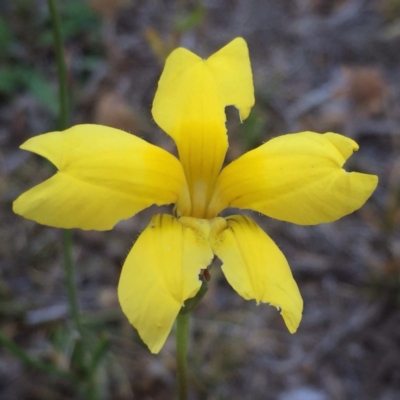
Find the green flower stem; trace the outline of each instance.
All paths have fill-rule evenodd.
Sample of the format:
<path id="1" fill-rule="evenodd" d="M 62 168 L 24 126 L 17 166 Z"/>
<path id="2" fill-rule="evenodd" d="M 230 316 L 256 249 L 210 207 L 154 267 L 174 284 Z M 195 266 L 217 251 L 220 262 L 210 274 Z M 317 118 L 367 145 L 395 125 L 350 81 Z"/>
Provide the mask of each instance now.
<path id="1" fill-rule="evenodd" d="M 47 0 L 53 26 L 54 42 L 54 46 L 56 54 L 58 80 L 59 94 L 59 129 L 63 130 L 67 128 L 68 120 L 68 102 L 67 79 L 67 71 L 65 63 L 61 30 L 61 23 L 56 0 Z M 76 329 L 82 337 L 82 331 L 74 279 L 74 267 L 72 257 L 72 232 L 69 230 L 63 230 L 63 240 L 64 260 L 69 307 L 72 319 Z"/>
<path id="2" fill-rule="evenodd" d="M 72 246 L 73 238 L 71 230 L 63 230 L 63 240 L 64 262 L 69 308 L 74 327 L 79 334 L 79 341 L 77 344 L 79 362 L 85 370 L 84 379 L 84 398 L 88 400 L 97 400 L 99 396 L 96 380 L 94 375 L 95 369 L 95 365 L 90 373 L 88 373 L 89 366 L 87 364 L 86 351 L 90 351 L 90 344 L 84 334 L 81 321 L 78 304 L 75 283 L 75 274 L 74 265 L 72 257 Z M 68 103 L 67 76 L 67 70 L 65 62 L 61 29 L 61 22 L 56 0 L 47 0 L 53 26 L 54 41 L 54 45 L 56 56 L 59 93 L 59 130 L 67 129 L 69 116 Z"/>
<path id="3" fill-rule="evenodd" d="M 69 306 L 70 313 L 73 321 L 74 327 L 79 334 L 82 339 L 83 333 L 77 298 L 77 295 L 75 285 L 75 275 L 74 266 L 72 258 L 72 243 L 73 239 L 71 230 L 64 230 L 63 233 L 64 266 L 65 266 L 66 281 L 67 291 Z"/>
<path id="4" fill-rule="evenodd" d="M 176 340 L 176 363 L 178 386 L 178 396 L 179 400 L 188 400 L 187 370 L 187 348 L 189 328 L 190 313 L 198 304 L 204 296 L 208 289 L 207 283 L 202 277 L 202 284 L 197 294 L 192 298 L 186 300 L 177 317 L 176 321 L 177 325 Z"/>
<path id="5" fill-rule="evenodd" d="M 53 26 L 54 42 L 56 55 L 57 69 L 59 92 L 59 129 L 63 130 L 67 128 L 68 122 L 68 102 L 67 79 L 67 71 L 65 63 L 61 30 L 61 24 L 60 17 L 57 6 L 56 0 L 47 0 Z"/>
<path id="6" fill-rule="evenodd" d="M 179 313 L 177 317 L 176 348 L 176 353 L 178 388 L 178 396 L 179 400 L 188 400 L 187 370 L 187 347 L 189 327 L 190 313 Z"/>

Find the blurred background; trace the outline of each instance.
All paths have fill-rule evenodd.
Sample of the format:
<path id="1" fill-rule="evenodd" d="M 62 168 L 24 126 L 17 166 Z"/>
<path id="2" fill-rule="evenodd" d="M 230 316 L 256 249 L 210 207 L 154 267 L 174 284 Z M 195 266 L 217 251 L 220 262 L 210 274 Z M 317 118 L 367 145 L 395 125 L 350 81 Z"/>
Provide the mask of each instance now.
<path id="1" fill-rule="evenodd" d="M 70 124 L 97 123 L 124 129 L 174 152 L 174 144 L 157 126 L 151 116 L 151 105 L 166 56 L 175 48 L 182 45 L 205 58 L 239 35 L 248 41 L 254 76 L 256 103 L 246 123 L 239 124 L 237 113 L 227 108 L 230 146 L 226 162 L 278 135 L 303 130 L 339 132 L 358 141 L 361 149 L 345 164 L 347 169 L 379 175 L 379 187 L 363 209 L 334 223 L 311 227 L 297 226 L 252 214 L 285 253 L 305 302 L 304 317 L 296 335 L 290 335 L 275 308 L 244 301 L 227 284 L 216 262 L 211 271 L 210 289 L 192 317 L 189 362 L 191 399 L 341 400 L 345 399 L 388 400 L 400 399 L 400 206 L 400 0 L 148 0 L 60 0 L 71 109 Z M 50 176 L 54 170 L 41 158 L 18 149 L 19 145 L 31 136 L 54 130 L 57 123 L 57 80 L 51 21 L 45 0 L 0 0 L 0 332 L 20 346 L 28 355 L 50 367 L 48 372 L 38 370 L 15 356 L 8 347 L 0 347 L 0 400 L 48 399 L 59 400 L 82 398 L 78 386 L 51 372 L 51 366 L 79 374 L 77 339 L 71 327 L 64 276 L 61 231 L 30 222 L 11 213 L 12 202 L 19 194 Z M 103 338 L 107 349 L 97 361 L 94 376 L 102 399 L 174 399 L 175 387 L 175 339 L 173 331 L 159 356 L 151 355 L 120 311 L 115 290 L 124 258 L 156 207 L 118 225 L 111 232 L 74 231 L 73 257 L 76 264 L 76 282 L 85 329 L 96 339 Z"/>

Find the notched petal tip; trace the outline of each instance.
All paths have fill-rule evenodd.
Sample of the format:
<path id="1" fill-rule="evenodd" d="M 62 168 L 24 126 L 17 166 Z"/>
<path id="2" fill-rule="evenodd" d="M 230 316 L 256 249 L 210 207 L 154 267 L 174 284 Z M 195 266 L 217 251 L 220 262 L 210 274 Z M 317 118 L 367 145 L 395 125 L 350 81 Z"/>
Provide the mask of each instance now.
<path id="1" fill-rule="evenodd" d="M 301 304 L 300 306 L 296 312 L 287 312 L 287 309 L 283 310 L 281 306 L 271 303 L 267 302 L 264 304 L 267 304 L 272 307 L 276 309 L 283 319 L 286 326 L 289 332 L 289 333 L 293 334 L 297 332 L 298 329 L 301 322 L 303 309 L 303 303 L 301 300 Z M 259 303 L 256 304 L 259 305 Z"/>
<path id="2" fill-rule="evenodd" d="M 314 132 L 303 132 L 307 134 L 318 135 L 326 139 L 327 139 L 340 151 L 344 158 L 348 158 L 353 152 L 358 150 L 360 145 L 352 139 L 341 134 L 336 133 L 332 132 L 328 132 L 321 134 Z"/>
<path id="3" fill-rule="evenodd" d="M 282 300 L 268 301 L 261 300 L 260 303 L 268 304 L 270 306 L 274 307 L 280 313 L 289 332 L 292 334 L 296 333 L 300 324 L 302 319 L 303 307 L 303 300 L 299 292 L 297 285 L 291 277 L 292 282 L 288 281 L 285 285 L 280 285 L 282 292 L 280 295 Z"/>
<path id="4" fill-rule="evenodd" d="M 239 37 L 233 40 L 220 50 L 207 59 L 207 64 L 213 73 L 214 78 L 219 88 L 219 95 L 225 106 L 231 105 L 236 107 L 239 111 L 241 121 L 247 119 L 255 102 L 252 72 L 247 44 L 243 38 Z"/>

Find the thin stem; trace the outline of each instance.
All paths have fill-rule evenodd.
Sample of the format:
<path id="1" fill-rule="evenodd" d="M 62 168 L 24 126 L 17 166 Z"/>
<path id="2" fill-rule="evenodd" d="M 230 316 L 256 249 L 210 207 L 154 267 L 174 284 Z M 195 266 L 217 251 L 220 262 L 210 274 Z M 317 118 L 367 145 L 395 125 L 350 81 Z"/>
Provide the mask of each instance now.
<path id="1" fill-rule="evenodd" d="M 59 129 L 63 130 L 67 128 L 68 120 L 68 103 L 67 80 L 67 72 L 64 55 L 61 28 L 61 23 L 56 0 L 47 0 L 53 26 L 54 42 L 56 55 L 57 69 L 59 92 Z"/>
<path id="2" fill-rule="evenodd" d="M 54 44 L 56 55 L 59 93 L 59 129 L 63 130 L 67 127 L 68 119 L 68 103 L 67 80 L 67 71 L 65 63 L 61 30 L 61 23 L 56 0 L 47 0 L 53 26 Z M 72 257 L 72 232 L 69 230 L 63 230 L 63 240 L 64 260 L 69 307 L 72 319 L 76 330 L 82 335 L 81 325 L 74 279 L 74 267 Z"/>
<path id="3" fill-rule="evenodd" d="M 177 315 L 176 350 L 176 362 L 178 385 L 178 396 L 179 400 L 188 400 L 187 370 L 187 347 L 189 327 L 190 313 L 181 313 Z"/>
<path id="4" fill-rule="evenodd" d="M 75 275 L 74 266 L 72 258 L 72 230 L 64 230 L 63 235 L 64 264 L 65 268 L 66 280 L 67 292 L 70 312 L 73 322 L 75 328 L 82 338 L 82 328 L 80 315 L 79 310 L 75 285 Z"/>
<path id="5" fill-rule="evenodd" d="M 68 102 L 67 79 L 67 72 L 64 55 L 61 28 L 61 23 L 56 0 L 47 0 L 53 26 L 54 44 L 56 54 L 59 94 L 59 129 L 62 130 L 66 129 L 68 124 Z M 82 327 L 78 304 L 74 278 L 75 274 L 72 256 L 72 230 L 63 230 L 63 240 L 64 260 L 69 307 L 70 313 L 73 321 L 74 327 L 80 336 L 80 341 L 79 346 L 85 343 L 84 349 L 89 349 L 90 343 L 87 343 Z M 94 371 L 86 379 L 85 399 L 90 400 L 94 400 L 99 398 Z M 80 349 L 79 354 L 80 361 L 86 372 L 88 367 L 86 363 L 86 353 Z"/>

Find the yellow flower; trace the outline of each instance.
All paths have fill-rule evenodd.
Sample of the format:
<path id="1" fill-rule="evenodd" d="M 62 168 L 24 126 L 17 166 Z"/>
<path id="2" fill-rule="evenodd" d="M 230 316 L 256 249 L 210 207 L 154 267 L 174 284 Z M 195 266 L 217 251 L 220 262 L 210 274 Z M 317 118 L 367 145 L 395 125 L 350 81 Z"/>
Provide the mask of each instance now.
<path id="1" fill-rule="evenodd" d="M 59 169 L 55 175 L 20 196 L 13 205 L 16 213 L 45 225 L 63 228 L 109 230 L 119 221 L 130 217 L 151 205 L 175 204 L 174 215 L 156 214 L 135 243 L 124 264 L 119 283 L 118 293 L 122 309 L 151 351 L 156 354 L 162 347 L 185 300 L 196 295 L 200 288 L 199 272 L 209 265 L 215 254 L 222 262 L 222 270 L 231 286 L 244 298 L 271 304 L 279 309 L 290 332 L 296 332 L 301 319 L 303 302 L 284 255 L 264 231 L 248 216 L 235 215 L 225 218 L 217 216 L 228 207 L 254 210 L 277 219 L 303 225 L 331 222 L 360 208 L 376 188 L 377 176 L 345 171 L 342 167 L 346 160 L 358 147 L 354 141 L 338 134 L 305 132 L 280 136 L 245 154 L 221 170 L 228 146 L 225 123 L 225 106 L 234 105 L 239 110 L 241 121 L 246 119 L 254 103 L 252 76 L 247 46 L 243 39 L 237 38 L 205 61 L 184 48 L 176 49 L 168 58 L 154 99 L 152 114 L 158 125 L 174 139 L 179 153 L 179 160 L 168 152 L 128 133 L 108 127 L 95 125 L 77 125 L 63 132 L 52 132 L 29 139 L 20 147 L 49 159 Z"/>

